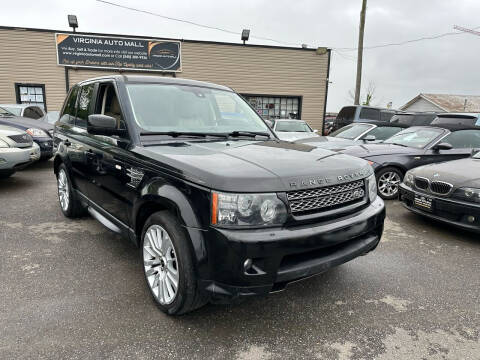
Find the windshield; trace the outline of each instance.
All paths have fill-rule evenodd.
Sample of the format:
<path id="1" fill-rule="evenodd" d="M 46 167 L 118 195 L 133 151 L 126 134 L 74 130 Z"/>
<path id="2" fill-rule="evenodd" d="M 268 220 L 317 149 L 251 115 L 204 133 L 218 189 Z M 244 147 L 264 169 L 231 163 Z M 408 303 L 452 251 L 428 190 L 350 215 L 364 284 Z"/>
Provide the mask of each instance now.
<path id="1" fill-rule="evenodd" d="M 202 133 L 228 133 L 236 131 L 258 132 L 271 133 L 268 127 L 254 110 L 239 96 L 233 92 L 193 86 L 162 84 L 129 84 L 127 89 L 136 122 L 143 129 L 148 132 L 179 132 Z"/>
<path id="2" fill-rule="evenodd" d="M 410 128 L 402 131 L 391 137 L 383 143 L 388 143 L 407 146 L 417 148 L 423 148 L 426 146 L 442 134 L 445 132 L 441 129 L 425 128 Z"/>
<path id="3" fill-rule="evenodd" d="M 330 134 L 329 136 L 352 140 L 358 137 L 366 131 L 371 128 L 373 128 L 373 126 L 365 124 L 351 124 L 353 125 L 348 125 Z"/>
<path id="4" fill-rule="evenodd" d="M 4 107 L 0 107 L 0 116 L 11 116 L 13 115 L 11 111 L 9 111 L 9 109 Z"/>
<path id="5" fill-rule="evenodd" d="M 277 121 L 276 124 L 275 130 L 279 132 L 312 132 L 311 128 L 303 121 L 295 120 L 291 121 Z"/>
<path id="6" fill-rule="evenodd" d="M 20 116 L 21 114 L 22 109 L 18 107 L 13 107 L 3 106 L 1 109 L 7 112 L 6 116 L 7 115 L 12 115 Z"/>

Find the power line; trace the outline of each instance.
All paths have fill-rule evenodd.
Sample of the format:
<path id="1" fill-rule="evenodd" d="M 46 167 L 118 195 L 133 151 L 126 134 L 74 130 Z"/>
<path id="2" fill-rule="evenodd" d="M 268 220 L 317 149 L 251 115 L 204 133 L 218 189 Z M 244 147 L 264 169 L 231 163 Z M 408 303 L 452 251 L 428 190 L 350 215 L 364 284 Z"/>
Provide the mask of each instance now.
<path id="1" fill-rule="evenodd" d="M 240 35 L 240 32 L 235 31 L 223 28 L 202 24 L 188 20 L 173 17 L 164 15 L 149 11 L 131 7 L 126 6 L 112 2 L 104 0 L 95 0 L 98 2 L 117 7 L 129 10 L 154 16 L 163 18 L 168 20 L 180 22 L 204 28 L 224 32 L 230 34 L 236 35 Z M 257 36 L 249 36 L 252 38 L 268 41 L 274 42 L 279 44 L 300 46 L 300 43 L 294 43 L 277 40 L 272 38 Z"/>
<path id="2" fill-rule="evenodd" d="M 373 49 L 386 47 L 393 46 L 399 46 L 411 43 L 423 41 L 428 40 L 432 40 L 448 36 L 450 36 L 461 35 L 465 33 L 460 31 L 461 32 L 449 32 L 435 35 L 427 36 L 395 43 L 389 43 L 372 46 L 365 46 L 364 49 Z M 351 51 L 355 51 L 359 48 L 333 48 L 334 50 Z M 480 27 L 480 26 L 476 27 L 471 30 L 479 29 Z"/>

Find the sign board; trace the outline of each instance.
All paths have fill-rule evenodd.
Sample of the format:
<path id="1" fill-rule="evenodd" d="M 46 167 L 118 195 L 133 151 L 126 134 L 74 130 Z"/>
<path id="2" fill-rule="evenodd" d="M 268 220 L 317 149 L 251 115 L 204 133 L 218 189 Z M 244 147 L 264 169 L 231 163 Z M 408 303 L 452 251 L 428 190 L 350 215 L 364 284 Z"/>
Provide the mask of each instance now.
<path id="1" fill-rule="evenodd" d="M 181 43 L 178 41 L 169 41 L 146 39 L 73 34 L 56 33 L 57 64 L 63 66 L 97 68 L 144 71 L 181 72 Z"/>

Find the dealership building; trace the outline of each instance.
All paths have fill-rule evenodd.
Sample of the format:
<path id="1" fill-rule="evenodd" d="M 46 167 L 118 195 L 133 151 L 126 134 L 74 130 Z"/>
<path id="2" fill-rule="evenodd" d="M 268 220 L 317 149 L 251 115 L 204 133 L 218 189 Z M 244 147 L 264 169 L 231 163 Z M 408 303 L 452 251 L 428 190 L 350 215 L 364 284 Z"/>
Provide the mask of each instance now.
<path id="1" fill-rule="evenodd" d="M 171 76 L 211 82 L 227 86 L 242 94 L 265 119 L 285 118 L 300 118 L 307 121 L 313 128 L 321 130 L 326 106 L 330 60 L 330 50 L 326 48 L 301 48 L 173 39 L 165 39 L 140 36 L 71 32 L 37 29 L 0 27 L 0 103 L 36 103 L 44 106 L 48 111 L 60 110 L 68 89 L 77 82 L 95 77 L 121 73 L 139 73 L 149 75 Z"/>

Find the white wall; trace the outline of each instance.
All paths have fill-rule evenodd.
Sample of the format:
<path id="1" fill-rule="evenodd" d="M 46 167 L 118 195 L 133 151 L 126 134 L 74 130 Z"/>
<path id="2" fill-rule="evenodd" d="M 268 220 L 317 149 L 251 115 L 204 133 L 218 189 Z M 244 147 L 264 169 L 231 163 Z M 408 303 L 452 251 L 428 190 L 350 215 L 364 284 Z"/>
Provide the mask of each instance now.
<path id="1" fill-rule="evenodd" d="M 429 102 L 422 98 L 419 98 L 418 100 L 413 103 L 409 106 L 404 108 L 402 108 L 402 110 L 407 111 L 412 111 L 425 112 L 429 111 L 438 112 L 444 112 L 443 110 L 430 102 Z"/>

